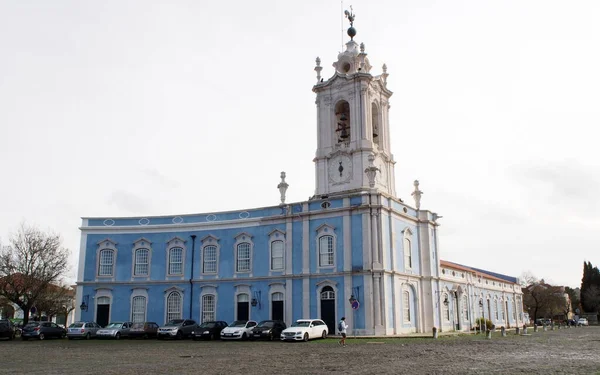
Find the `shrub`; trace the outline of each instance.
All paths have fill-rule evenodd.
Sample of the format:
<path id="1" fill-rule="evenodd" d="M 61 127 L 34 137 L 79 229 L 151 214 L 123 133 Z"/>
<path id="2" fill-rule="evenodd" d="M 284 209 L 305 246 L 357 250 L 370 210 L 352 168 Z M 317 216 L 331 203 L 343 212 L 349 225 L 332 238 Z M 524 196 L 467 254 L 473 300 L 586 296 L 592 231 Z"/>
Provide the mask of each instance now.
<path id="1" fill-rule="evenodd" d="M 477 319 L 476 323 L 478 327 L 479 330 L 484 323 L 487 330 L 491 330 L 493 328 L 493 324 L 491 320 L 487 319 L 485 319 L 482 317 L 481 317 Z"/>

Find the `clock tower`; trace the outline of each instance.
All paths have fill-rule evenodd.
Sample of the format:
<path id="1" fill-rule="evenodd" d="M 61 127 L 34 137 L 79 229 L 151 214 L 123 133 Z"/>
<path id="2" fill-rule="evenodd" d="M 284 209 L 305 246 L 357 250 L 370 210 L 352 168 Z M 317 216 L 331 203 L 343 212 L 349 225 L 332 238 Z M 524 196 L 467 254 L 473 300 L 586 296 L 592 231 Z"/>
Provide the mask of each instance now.
<path id="1" fill-rule="evenodd" d="M 354 14 L 346 11 L 346 16 L 350 22 L 348 33 L 350 40 L 346 44 L 346 50 L 338 54 L 337 61 L 332 64 L 336 72 L 327 80 L 321 79 L 321 59 L 316 59 L 317 84 L 312 88 L 316 95 L 317 117 L 317 151 L 314 159 L 316 172 L 316 196 L 327 195 L 372 189 L 395 197 L 394 159 L 390 151 L 389 112 L 389 99 L 393 93 L 387 87 L 387 68 L 383 64 L 383 73 L 377 76 L 372 75 L 364 44 L 358 45 L 354 39 L 356 31 L 353 26 Z M 376 171 L 373 181 L 373 174 L 366 171 Z"/>

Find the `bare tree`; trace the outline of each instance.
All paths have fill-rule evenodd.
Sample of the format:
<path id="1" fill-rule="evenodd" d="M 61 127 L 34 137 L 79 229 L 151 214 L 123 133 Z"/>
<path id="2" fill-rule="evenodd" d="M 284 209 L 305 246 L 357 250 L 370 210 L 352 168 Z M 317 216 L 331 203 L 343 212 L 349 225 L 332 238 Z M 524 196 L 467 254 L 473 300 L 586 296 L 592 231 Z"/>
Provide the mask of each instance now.
<path id="1" fill-rule="evenodd" d="M 11 236 L 9 246 L 0 247 L 0 295 L 20 307 L 24 314 L 24 325 L 29 321 L 29 313 L 39 297 L 45 292 L 50 284 L 57 281 L 67 270 L 69 251 L 61 246 L 61 237 L 56 234 L 43 232 L 35 227 L 23 223 L 17 232 Z"/>
<path id="2" fill-rule="evenodd" d="M 565 313 L 565 309 L 568 301 L 565 297 L 564 287 L 554 286 L 545 283 L 544 279 L 538 279 L 530 273 L 526 273 L 521 276 L 523 287 L 523 302 L 531 317 L 535 320 L 542 317 L 551 317 Z"/>
<path id="3" fill-rule="evenodd" d="M 49 319 L 55 316 L 64 316 L 65 320 L 69 313 L 75 308 L 74 299 L 75 294 L 71 287 L 49 284 L 43 293 L 42 292 L 36 301 L 35 305 L 40 314 L 44 313 Z"/>

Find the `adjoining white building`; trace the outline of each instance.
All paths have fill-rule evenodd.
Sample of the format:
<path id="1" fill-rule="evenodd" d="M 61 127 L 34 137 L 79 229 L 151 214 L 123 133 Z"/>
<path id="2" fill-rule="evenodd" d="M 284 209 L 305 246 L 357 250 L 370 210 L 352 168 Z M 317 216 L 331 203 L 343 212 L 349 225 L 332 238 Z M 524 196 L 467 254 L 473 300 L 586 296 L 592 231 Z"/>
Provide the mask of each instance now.
<path id="1" fill-rule="evenodd" d="M 517 279 L 440 260 L 438 233 L 438 215 L 421 207 L 421 191 L 416 180 L 412 194 L 414 205 L 407 204 L 396 195 L 394 158 L 390 145 L 389 102 L 393 92 L 387 87 L 388 74 L 385 64 L 380 75 L 374 75 L 363 45 L 353 40 L 357 30 L 350 26 L 345 51 L 339 54 L 334 64 L 335 71 L 328 79 L 322 76 L 321 60 L 317 57 L 316 66 L 317 148 L 314 160 L 316 181 L 314 196 L 306 202 L 285 203 L 286 184 L 284 172 L 280 182 L 281 204 L 269 207 L 186 215 L 119 218 L 83 218 L 77 293 L 77 319 L 93 320 L 103 325 L 112 320 L 156 321 L 160 323 L 173 318 L 189 317 L 198 321 L 248 319 L 280 319 L 289 324 L 299 318 L 321 318 L 328 324 L 330 334 L 335 332 L 335 322 L 344 316 L 357 335 L 393 335 L 417 332 L 430 332 L 432 328 L 467 331 L 473 328 L 478 317 L 490 319 L 498 326 L 514 326 L 523 321 L 521 291 Z"/>

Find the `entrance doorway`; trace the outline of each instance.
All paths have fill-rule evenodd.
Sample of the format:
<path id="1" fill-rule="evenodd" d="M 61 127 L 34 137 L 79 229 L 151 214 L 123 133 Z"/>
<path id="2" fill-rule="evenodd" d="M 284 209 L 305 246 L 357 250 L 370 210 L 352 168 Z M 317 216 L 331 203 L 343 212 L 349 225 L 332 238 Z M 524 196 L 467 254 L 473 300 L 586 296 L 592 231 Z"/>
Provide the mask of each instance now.
<path id="1" fill-rule="evenodd" d="M 272 294 L 271 304 L 271 310 L 272 320 L 284 320 L 284 308 L 283 293 L 279 292 L 277 292 Z"/>
<path id="2" fill-rule="evenodd" d="M 250 307 L 249 299 L 249 295 L 247 294 L 239 294 L 237 297 L 237 316 L 236 320 L 249 320 L 249 305 Z"/>
<path id="3" fill-rule="evenodd" d="M 110 310 L 110 297 L 97 297 L 97 302 L 96 321 L 101 327 L 105 327 L 109 324 Z"/>
<path id="4" fill-rule="evenodd" d="M 325 322 L 328 327 L 330 334 L 335 334 L 336 332 L 335 306 L 335 293 L 332 287 L 326 285 L 322 290 L 320 295 L 321 299 L 320 301 L 321 309 L 321 319 Z"/>

